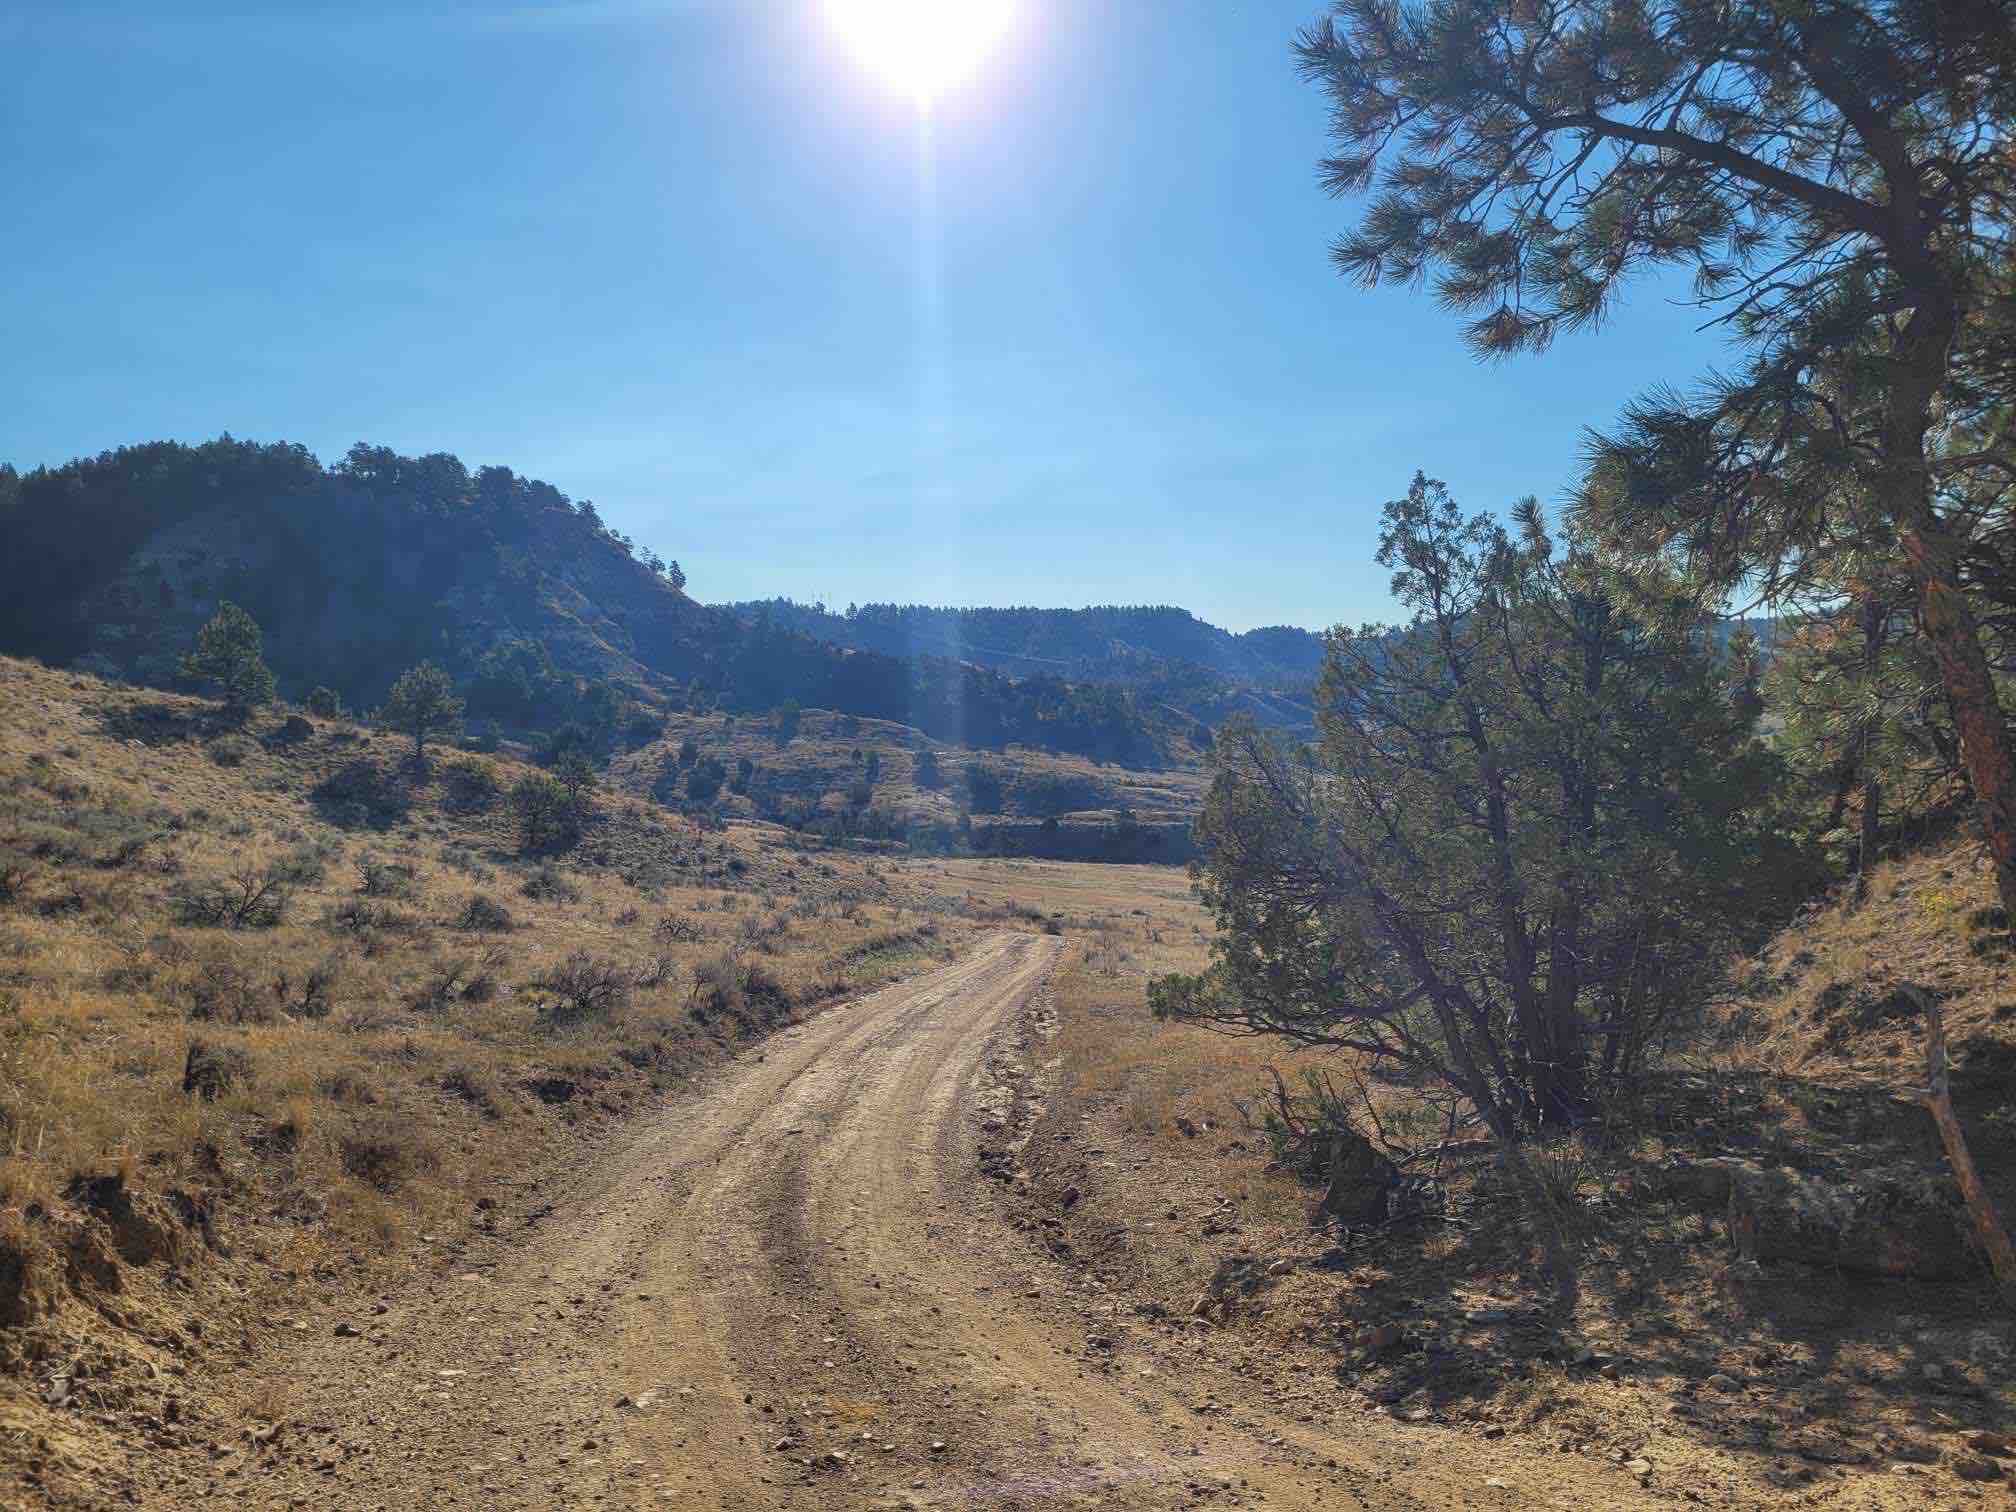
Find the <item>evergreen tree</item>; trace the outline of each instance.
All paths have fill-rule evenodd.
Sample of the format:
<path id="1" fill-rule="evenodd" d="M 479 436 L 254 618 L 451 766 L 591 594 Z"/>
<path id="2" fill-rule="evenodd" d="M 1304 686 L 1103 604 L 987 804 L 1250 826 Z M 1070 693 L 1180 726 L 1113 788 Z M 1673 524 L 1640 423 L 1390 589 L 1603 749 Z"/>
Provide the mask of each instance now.
<path id="1" fill-rule="evenodd" d="M 448 735 L 460 727 L 463 704 L 454 694 L 452 681 L 444 670 L 432 662 L 423 662 L 409 670 L 396 681 L 379 716 L 383 722 L 413 737 L 415 764 L 425 768 L 425 745 L 430 737 Z"/>
<path id="2" fill-rule="evenodd" d="M 274 697 L 275 679 L 262 657 L 262 631 L 252 616 L 238 605 L 225 600 L 214 617 L 200 629 L 195 647 L 183 657 L 179 667 L 184 676 L 220 683 L 226 712 L 241 717 L 252 709 L 268 702 Z"/>
<path id="3" fill-rule="evenodd" d="M 1658 394 L 1630 418 L 1610 486 L 1589 502 L 1617 512 L 1616 531 L 1651 550 L 1716 537 L 1743 547 L 1748 569 L 1771 568 L 1767 543 L 1779 534 L 1744 505 L 1780 497 L 1755 442 L 1787 395 L 1846 381 L 1868 425 L 1838 435 L 1864 490 L 1870 541 L 1908 569 L 1954 719 L 2005 905 L 2016 913 L 2016 758 L 1965 579 L 1966 538 L 1937 500 L 1947 478 L 2016 466 L 2006 438 L 1982 451 L 1941 453 L 1940 431 L 1971 410 L 2006 404 L 2006 373 L 1976 385 L 1970 352 L 2003 350 L 2016 163 L 2006 125 L 2016 114 L 2016 35 L 2005 5 L 1974 0 L 1678 0 L 1651 8 L 1635 0 L 1461 0 L 1344 0 L 1299 42 L 1303 66 L 1330 94 L 1337 152 L 1323 167 L 1335 192 L 1378 191 L 1334 254 L 1344 272 L 1365 283 L 1430 281 L 1445 306 L 1474 311 L 1467 338 L 1488 356 L 1543 348 L 1558 334 L 1599 325 L 1633 276 L 1660 265 L 1691 271 L 1696 296 L 1747 349 L 1746 371 L 1699 406 Z"/>
<path id="4" fill-rule="evenodd" d="M 1199 825 L 1201 890 L 1220 927 L 1210 970 L 1154 985 L 1157 1013 L 1359 1053 L 1443 1082 L 1473 1105 L 1501 1141 L 1582 1118 L 1607 1079 L 1633 1073 L 1668 1021 L 1712 982 L 1737 943 L 1781 908 L 1793 869 L 1770 823 L 1776 771 L 1679 595 L 1628 605 L 1581 547 L 1557 553 L 1530 501 L 1518 509 L 1516 537 L 1483 516 L 1465 520 L 1440 484 L 1418 476 L 1406 498 L 1387 505 L 1378 558 L 1413 619 L 1398 635 L 1379 627 L 1335 632 L 1320 694 L 1320 742 L 1296 754 L 1244 723 L 1220 729 L 1206 813 Z"/>

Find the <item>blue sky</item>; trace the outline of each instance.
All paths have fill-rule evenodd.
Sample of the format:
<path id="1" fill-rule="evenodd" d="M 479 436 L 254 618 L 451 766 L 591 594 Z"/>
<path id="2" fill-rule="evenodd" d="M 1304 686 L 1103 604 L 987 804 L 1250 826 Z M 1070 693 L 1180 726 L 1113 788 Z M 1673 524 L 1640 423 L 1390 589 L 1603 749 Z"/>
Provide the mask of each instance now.
<path id="1" fill-rule="evenodd" d="M 1473 508 L 1561 496 L 1582 430 L 1652 381 L 1690 378 L 1714 356 L 1695 313 L 1643 288 L 1607 331 L 1502 365 L 1478 365 L 1427 295 L 1360 291 L 1331 272 L 1325 250 L 1351 213 L 1316 187 L 1325 103 L 1295 76 L 1288 45 L 1320 0 L 1021 0 L 1002 48 L 934 107 L 924 144 L 915 107 L 837 37 L 821 0 L 555 0 L 546 4 L 27 2 L 0 15 L 12 89 L 0 98 L 0 150 L 14 214 L 0 315 L 0 457 L 26 466 L 154 437 L 296 439 L 331 461 L 357 440 L 506 464 L 593 500 L 610 523 L 683 563 L 697 596 L 1045 605 L 1173 601 L 1230 628 L 1385 617 L 1385 576 L 1370 562 L 1379 505 L 1424 467 Z"/>

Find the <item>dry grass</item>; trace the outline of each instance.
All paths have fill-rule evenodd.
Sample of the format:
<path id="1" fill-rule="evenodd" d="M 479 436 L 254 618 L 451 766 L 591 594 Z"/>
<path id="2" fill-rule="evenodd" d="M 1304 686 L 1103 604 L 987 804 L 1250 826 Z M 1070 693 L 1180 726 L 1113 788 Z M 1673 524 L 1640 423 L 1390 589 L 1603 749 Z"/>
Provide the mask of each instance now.
<path id="1" fill-rule="evenodd" d="M 2010 974 L 2016 946 L 1997 901 L 1991 873 L 1975 843 L 1960 840 L 1882 865 L 1872 872 L 1869 901 L 1857 908 L 1845 896 L 1820 902 L 1752 965 L 1742 996 L 1730 1005 L 1730 1023 L 1717 1057 L 1758 1071 L 1880 1086 L 1910 1086 L 1923 1082 L 1922 1026 L 1904 988 L 1912 987 L 1939 999 L 1958 1055 L 1956 1075 L 1979 1082 L 2005 1078 L 2016 1062 L 2016 986 Z"/>
<path id="2" fill-rule="evenodd" d="M 103 1221 L 73 1194 L 109 1174 L 147 1214 L 172 1214 L 193 1274 L 230 1275 L 201 1305 L 252 1314 L 300 1277 L 399 1271 L 424 1248 L 479 1221 L 478 1205 L 583 1133 L 684 1081 L 741 1044 L 828 1001 L 947 959 L 976 928 L 963 906 L 921 908 L 921 895 L 862 857 L 795 847 L 768 830 L 703 831 L 649 803 L 611 792 L 570 854 L 525 858 L 501 800 L 522 769 L 509 755 L 477 758 L 493 780 L 475 781 L 450 757 L 421 779 L 404 768 L 402 743 L 336 719 L 291 744 L 276 738 L 285 710 L 223 732 L 206 704 L 0 659 L 0 1302 L 35 1314 L 0 1353 L 0 1368 L 40 1370 L 130 1313 L 126 1350 L 200 1304 L 144 1259 L 123 1261 L 116 1309 L 86 1274 L 65 1291 L 63 1253 Z M 191 1045 L 225 1071 L 205 1079 L 190 1062 Z"/>

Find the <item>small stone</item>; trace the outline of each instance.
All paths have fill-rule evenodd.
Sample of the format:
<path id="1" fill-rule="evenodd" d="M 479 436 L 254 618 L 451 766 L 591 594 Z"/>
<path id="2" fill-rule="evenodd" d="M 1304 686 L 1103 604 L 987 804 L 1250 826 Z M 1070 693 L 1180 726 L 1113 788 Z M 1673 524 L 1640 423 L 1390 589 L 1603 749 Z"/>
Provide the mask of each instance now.
<path id="1" fill-rule="evenodd" d="M 334 1337 L 345 1338 L 361 1337 L 361 1331 L 353 1324 L 347 1321 L 340 1321 L 334 1325 L 333 1331 Z"/>
<path id="2" fill-rule="evenodd" d="M 1718 1372 L 1707 1377 L 1706 1384 L 1719 1391 L 1728 1392 L 1739 1390 L 1740 1386 L 1735 1378 L 1725 1373 Z"/>
<path id="3" fill-rule="evenodd" d="M 777 1452 L 786 1452 L 795 1447 L 795 1441 L 788 1437 L 778 1438 L 772 1448 Z"/>
<path id="4" fill-rule="evenodd" d="M 1993 1459 L 1976 1456 L 1960 1456 L 1955 1459 L 1952 1466 L 1954 1473 L 1964 1480 L 1981 1481 L 2000 1479 L 2004 1475 L 2003 1467 Z"/>
<path id="5" fill-rule="evenodd" d="M 1400 1345 L 1404 1335 L 1400 1324 L 1386 1323 L 1365 1331 L 1358 1336 L 1357 1346 L 1373 1356 L 1383 1354 Z"/>
<path id="6" fill-rule="evenodd" d="M 1641 1457 L 1626 1461 L 1623 1466 L 1626 1471 L 1641 1480 L 1648 1478 L 1652 1474 L 1654 1467 L 1650 1461 Z"/>
<path id="7" fill-rule="evenodd" d="M 1970 1434 L 1966 1440 L 1968 1447 L 1980 1454 L 1996 1456 L 2005 1456 L 2011 1454 L 2011 1439 L 2006 1435 L 1993 1432 L 1983 1431 Z"/>
<path id="8" fill-rule="evenodd" d="M 1285 1258 L 1274 1262 L 1268 1267 L 1268 1275 L 1272 1277 L 1284 1277 L 1294 1273 L 1294 1261 Z"/>
<path id="9" fill-rule="evenodd" d="M 934 1455 L 945 1453 L 948 1447 L 945 1441 L 939 1440 L 933 1440 L 929 1445 L 929 1452 Z"/>

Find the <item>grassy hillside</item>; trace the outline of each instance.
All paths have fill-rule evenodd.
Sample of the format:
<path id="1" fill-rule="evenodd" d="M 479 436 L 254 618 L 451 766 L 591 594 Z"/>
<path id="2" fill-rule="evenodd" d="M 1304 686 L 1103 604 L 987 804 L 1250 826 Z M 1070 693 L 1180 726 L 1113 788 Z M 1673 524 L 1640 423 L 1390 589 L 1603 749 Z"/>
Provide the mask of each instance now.
<path id="1" fill-rule="evenodd" d="M 405 766 L 406 746 L 352 724 L 269 712 L 241 728 L 218 723 L 208 703 L 0 659 L 0 1331 L 0 1458 L 47 1490 L 86 1476 L 120 1434 L 214 1432 L 197 1380 L 284 1328 L 274 1302 L 332 1281 L 396 1275 L 487 1223 L 512 1187 L 630 1108 L 823 1003 L 945 959 L 976 926 L 1015 916 L 920 886 L 868 858 L 807 851 L 775 827 L 704 830 L 648 801 L 605 790 L 565 856 L 524 856 L 502 790 L 526 770 L 510 758 L 441 757 L 425 777 Z"/>

